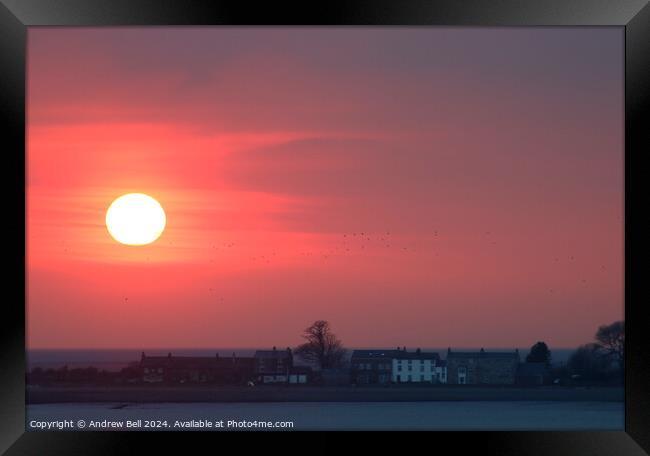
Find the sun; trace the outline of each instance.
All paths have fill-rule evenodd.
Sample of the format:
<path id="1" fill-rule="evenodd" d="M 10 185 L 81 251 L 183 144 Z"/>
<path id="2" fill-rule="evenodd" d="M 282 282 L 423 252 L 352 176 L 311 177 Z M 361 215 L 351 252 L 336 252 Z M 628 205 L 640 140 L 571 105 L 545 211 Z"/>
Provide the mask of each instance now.
<path id="1" fill-rule="evenodd" d="M 131 193 L 120 196 L 111 203 L 106 213 L 106 225 L 110 234 L 117 242 L 128 245 L 145 245 L 153 242 L 161 236 L 166 224 L 166 215 L 160 203 L 153 198 L 143 193 Z"/>

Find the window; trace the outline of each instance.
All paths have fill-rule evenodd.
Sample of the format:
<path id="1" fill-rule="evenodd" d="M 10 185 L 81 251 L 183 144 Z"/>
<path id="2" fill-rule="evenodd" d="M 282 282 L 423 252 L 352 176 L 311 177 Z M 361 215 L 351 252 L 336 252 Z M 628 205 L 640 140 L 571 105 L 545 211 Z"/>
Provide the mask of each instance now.
<path id="1" fill-rule="evenodd" d="M 402 370 L 402 366 L 400 365 L 398 365 L 397 370 L 401 372 Z"/>

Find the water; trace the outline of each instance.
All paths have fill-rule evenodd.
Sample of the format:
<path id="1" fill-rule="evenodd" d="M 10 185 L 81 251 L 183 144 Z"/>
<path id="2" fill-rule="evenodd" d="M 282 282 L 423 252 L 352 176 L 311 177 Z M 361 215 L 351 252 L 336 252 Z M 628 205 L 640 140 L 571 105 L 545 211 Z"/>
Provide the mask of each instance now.
<path id="1" fill-rule="evenodd" d="M 340 402 L 262 403 L 191 403 L 127 404 L 123 403 L 39 404 L 27 406 L 27 430 L 38 430 L 29 425 L 35 421 L 72 420 L 75 431 L 78 420 L 84 420 L 86 424 L 84 430 L 102 430 L 87 427 L 91 420 L 109 420 L 126 425 L 126 419 L 134 422 L 148 420 L 167 421 L 167 427 L 161 426 L 160 430 L 188 430 L 184 428 L 174 428 L 174 421 L 207 420 L 214 424 L 222 422 L 223 428 L 213 427 L 213 430 L 236 430 L 242 428 L 228 427 L 228 421 L 293 422 L 292 430 L 624 430 L 624 407 L 622 402 L 559 402 L 511 401 L 491 402 L 463 401 L 459 402 L 419 402 L 361 403 Z M 130 430 L 149 430 L 138 427 Z M 195 428 L 191 430 L 207 430 L 204 428 Z M 255 431 L 261 428 L 250 427 Z"/>

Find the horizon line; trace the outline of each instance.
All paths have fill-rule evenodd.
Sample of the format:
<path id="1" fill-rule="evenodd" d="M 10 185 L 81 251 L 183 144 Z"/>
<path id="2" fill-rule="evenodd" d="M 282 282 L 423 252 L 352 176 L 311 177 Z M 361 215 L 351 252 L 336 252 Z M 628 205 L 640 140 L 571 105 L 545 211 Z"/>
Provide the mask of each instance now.
<path id="1" fill-rule="evenodd" d="M 256 350 L 263 349 L 267 346 L 228 346 L 218 347 L 214 346 L 210 347 L 165 347 L 162 346 L 158 347 L 46 347 L 38 347 L 26 348 L 26 351 L 34 351 L 36 350 L 49 351 L 94 350 L 100 351 L 121 350 L 152 351 L 169 350 L 224 350 L 228 349 L 251 350 Z M 518 346 L 514 345 L 510 346 L 458 346 L 451 346 L 440 347 L 432 346 L 420 346 L 406 347 L 407 350 L 426 349 L 445 349 L 449 348 L 454 349 L 478 349 L 482 348 L 487 349 L 493 349 L 530 348 L 533 346 Z M 397 349 L 398 346 L 352 346 L 343 348 L 350 349 L 383 349 L 388 350 Z M 549 346 L 549 350 L 556 349 L 575 349 L 579 347 L 579 346 L 563 346 L 553 347 Z M 295 348 L 293 346 L 287 347 L 275 345 L 277 349 Z M 405 346 L 399 346 L 400 349 Z"/>

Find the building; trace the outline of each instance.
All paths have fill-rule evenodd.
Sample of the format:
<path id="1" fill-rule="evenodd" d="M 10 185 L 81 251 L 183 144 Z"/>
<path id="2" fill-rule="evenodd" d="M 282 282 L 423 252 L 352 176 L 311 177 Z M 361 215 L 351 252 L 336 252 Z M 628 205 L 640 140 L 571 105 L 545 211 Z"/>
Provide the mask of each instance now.
<path id="1" fill-rule="evenodd" d="M 139 367 L 142 381 L 146 383 L 204 383 L 227 384 L 243 384 L 253 377 L 254 363 L 254 358 L 237 357 L 233 352 L 233 357 L 221 357 L 217 354 L 213 357 L 174 356 L 170 353 L 166 356 L 147 356 L 142 351 Z"/>
<path id="2" fill-rule="evenodd" d="M 438 353 L 429 353 L 421 352 L 419 348 L 414 352 L 407 352 L 406 349 L 402 350 L 398 349 L 392 361 L 392 370 L 391 381 L 395 383 L 418 383 L 422 382 L 431 383 L 437 383 L 436 365 L 440 360 Z"/>
<path id="3" fill-rule="evenodd" d="M 268 384 L 273 383 L 288 383 L 290 374 L 293 367 L 293 355 L 291 349 L 278 350 L 274 346 L 272 350 L 260 350 L 256 351 L 254 356 L 255 362 L 255 374 L 256 380 L 260 383 Z"/>
<path id="4" fill-rule="evenodd" d="M 435 370 L 436 374 L 437 383 L 446 384 L 447 382 L 447 361 L 445 360 L 441 360 L 441 359 L 436 362 Z"/>
<path id="5" fill-rule="evenodd" d="M 354 350 L 351 357 L 350 366 L 351 381 L 355 384 L 389 384 L 392 380 L 392 376 L 393 360 L 398 356 L 398 350 Z"/>
<path id="6" fill-rule="evenodd" d="M 438 377 L 437 366 L 441 359 L 437 353 L 426 353 L 418 349 L 413 352 L 409 352 L 404 348 L 398 348 L 394 350 L 354 350 L 351 359 L 351 378 L 353 383 L 358 384 L 420 383 L 438 383 Z M 444 368 L 444 376 L 446 381 L 446 368 Z"/>
<path id="7" fill-rule="evenodd" d="M 517 384 L 524 386 L 540 386 L 549 382 L 550 378 L 550 372 L 547 364 L 542 362 L 527 362 L 519 364 L 517 372 Z"/>
<path id="8" fill-rule="evenodd" d="M 448 374 L 447 383 L 452 384 L 497 385 L 508 385 L 515 384 L 518 365 L 520 360 L 518 350 L 511 352 L 486 352 L 483 348 L 478 352 L 456 352 L 448 349 L 447 357 L 446 361 Z"/>

